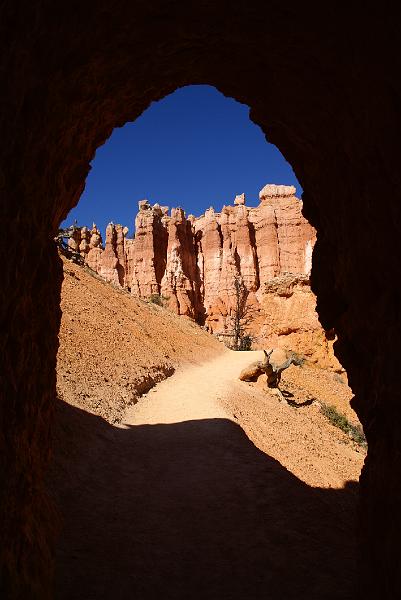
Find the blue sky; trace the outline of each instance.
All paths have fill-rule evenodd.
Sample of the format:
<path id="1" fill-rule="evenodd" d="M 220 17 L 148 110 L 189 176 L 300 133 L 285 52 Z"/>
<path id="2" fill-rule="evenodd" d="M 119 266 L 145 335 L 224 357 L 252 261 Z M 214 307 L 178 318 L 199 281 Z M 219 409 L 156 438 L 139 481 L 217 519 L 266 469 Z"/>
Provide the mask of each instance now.
<path id="1" fill-rule="evenodd" d="M 151 202 L 172 207 L 180 206 L 189 214 L 201 215 L 210 205 L 219 211 L 224 204 L 232 204 L 235 195 L 245 192 L 248 205 L 258 205 L 258 192 L 266 183 L 291 184 L 296 185 L 298 198 L 302 191 L 292 169 L 275 146 L 267 143 L 260 128 L 249 121 L 249 107 L 224 96 L 211 86 L 199 85 L 181 88 L 162 100 L 154 103 L 135 121 L 115 130 L 107 142 L 98 149 L 86 182 L 86 187 L 78 205 L 70 212 L 64 224 L 69 226 L 76 218 L 80 226 L 96 223 L 103 234 L 108 222 L 121 223 L 129 227 L 129 235 L 133 234 L 133 225 L 139 200 L 146 198 Z"/>

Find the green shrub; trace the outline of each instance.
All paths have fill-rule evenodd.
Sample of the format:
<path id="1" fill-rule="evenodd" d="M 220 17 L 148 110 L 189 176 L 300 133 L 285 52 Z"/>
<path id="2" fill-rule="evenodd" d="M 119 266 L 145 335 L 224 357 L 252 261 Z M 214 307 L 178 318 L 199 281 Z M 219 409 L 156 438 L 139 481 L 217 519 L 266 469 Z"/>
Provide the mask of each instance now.
<path id="1" fill-rule="evenodd" d="M 153 293 L 149 296 L 148 301 L 159 306 L 163 306 L 165 301 L 168 299 L 166 298 L 160 294 L 156 293 Z"/>
<path id="2" fill-rule="evenodd" d="M 361 426 L 357 425 L 354 425 L 348 421 L 347 417 L 338 411 L 334 406 L 330 405 L 322 404 L 321 409 L 322 414 L 328 419 L 331 424 L 339 428 L 346 434 L 354 441 L 361 446 L 365 448 L 367 447 L 367 442 Z"/>
<path id="3" fill-rule="evenodd" d="M 344 385 L 345 385 L 345 381 L 344 380 L 339 373 L 335 372 L 333 377 L 336 382 L 341 384 Z"/>
<path id="4" fill-rule="evenodd" d="M 241 351 L 248 351 L 252 349 L 252 344 L 253 340 L 252 336 L 248 335 L 245 335 L 239 339 L 239 348 L 237 348 Z"/>

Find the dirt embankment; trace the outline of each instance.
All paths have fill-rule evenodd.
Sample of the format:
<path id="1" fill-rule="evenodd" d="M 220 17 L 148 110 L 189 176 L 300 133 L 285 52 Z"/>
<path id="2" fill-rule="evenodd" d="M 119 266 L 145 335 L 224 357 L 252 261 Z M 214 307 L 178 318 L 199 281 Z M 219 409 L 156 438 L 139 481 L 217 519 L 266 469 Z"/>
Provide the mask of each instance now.
<path id="1" fill-rule="evenodd" d="M 62 315 L 57 371 L 59 397 L 70 404 L 97 414 L 111 422 L 119 422 L 126 407 L 136 401 L 140 395 L 171 374 L 180 366 L 185 364 L 198 363 L 224 352 L 225 347 L 193 322 L 155 305 L 133 297 L 92 275 L 90 271 L 64 259 L 64 278 L 61 303 Z"/>
<path id="2" fill-rule="evenodd" d="M 349 482 L 357 483 L 367 451 L 353 441 L 342 431 L 331 424 L 321 412 L 321 402 L 326 402 L 343 412 L 346 407 L 345 397 L 336 394 L 338 390 L 333 383 L 345 388 L 344 395 L 351 393 L 348 387 L 335 381 L 331 372 L 313 368 L 291 366 L 284 374 L 280 386 L 287 400 L 280 402 L 275 390 L 267 389 L 263 376 L 255 383 L 238 382 L 231 386 L 230 393 L 223 396 L 221 402 L 224 408 L 241 427 L 252 442 L 267 455 L 273 457 L 302 481 L 312 487 L 333 488 L 340 489 Z M 355 413 L 349 409 L 353 422 L 358 423 Z"/>

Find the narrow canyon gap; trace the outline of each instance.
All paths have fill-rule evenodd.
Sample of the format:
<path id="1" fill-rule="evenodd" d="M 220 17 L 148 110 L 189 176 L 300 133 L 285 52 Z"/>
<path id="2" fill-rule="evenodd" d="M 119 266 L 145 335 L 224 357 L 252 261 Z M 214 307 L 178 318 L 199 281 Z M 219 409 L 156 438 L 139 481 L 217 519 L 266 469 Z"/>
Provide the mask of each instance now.
<path id="1" fill-rule="evenodd" d="M 337 331 L 336 354 L 348 373 L 355 395 L 354 406 L 365 429 L 370 448 L 361 478 L 359 588 L 362 597 L 396 598 L 401 591 L 400 534 L 401 403 L 398 370 L 401 287 L 397 275 L 401 256 L 400 239 L 400 84 L 395 75 L 401 67 L 395 16 L 382 8 L 324 7 L 324 14 L 304 5 L 295 8 L 274 1 L 262 8 L 245 3 L 205 2 L 195 7 L 180 2 L 160 3 L 91 2 L 58 5 L 5 2 L 2 7 L 2 38 L 3 98 L 1 163 L 3 280 L 1 305 L 3 374 L 1 390 L 2 520 L 3 590 L 10 597 L 46 597 L 50 595 L 52 520 L 42 486 L 51 447 L 51 422 L 55 396 L 55 370 L 62 270 L 53 240 L 60 222 L 78 201 L 96 148 L 107 139 L 113 128 L 139 116 L 150 103 L 186 84 L 207 83 L 251 107 L 251 117 L 291 163 L 303 188 L 304 214 L 317 231 L 311 283 L 318 298 L 318 311 L 323 327 Z"/>

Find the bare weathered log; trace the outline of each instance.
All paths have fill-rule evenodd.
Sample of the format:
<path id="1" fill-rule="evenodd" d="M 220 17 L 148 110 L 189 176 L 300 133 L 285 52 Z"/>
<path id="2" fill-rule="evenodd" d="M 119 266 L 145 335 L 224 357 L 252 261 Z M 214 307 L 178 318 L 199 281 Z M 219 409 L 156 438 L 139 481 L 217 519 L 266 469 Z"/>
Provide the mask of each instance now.
<path id="1" fill-rule="evenodd" d="M 266 373 L 271 370 L 272 370 L 272 366 L 270 365 L 269 358 L 273 350 L 268 352 L 264 349 L 265 358 L 261 361 L 256 361 L 252 363 L 241 371 L 239 378 L 242 381 L 256 381 L 259 376 Z"/>

